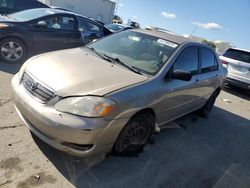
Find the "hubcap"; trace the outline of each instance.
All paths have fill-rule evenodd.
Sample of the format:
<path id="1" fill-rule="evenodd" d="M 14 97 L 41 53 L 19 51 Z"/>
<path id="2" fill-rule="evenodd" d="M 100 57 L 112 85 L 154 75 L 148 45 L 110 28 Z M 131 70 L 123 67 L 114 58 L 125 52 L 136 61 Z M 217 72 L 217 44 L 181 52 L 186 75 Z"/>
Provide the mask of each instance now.
<path id="1" fill-rule="evenodd" d="M 1 53 L 2 57 L 4 57 L 6 60 L 11 61 L 18 61 L 23 55 L 23 49 L 21 45 L 16 42 L 10 41 L 2 45 L 1 49 Z"/>
<path id="2" fill-rule="evenodd" d="M 134 122 L 126 132 L 123 138 L 122 139 L 120 147 L 120 150 L 124 151 L 125 150 L 128 148 L 134 148 L 139 147 L 145 144 L 146 143 L 150 133 L 150 126 L 148 122 L 144 121 L 140 122 Z"/>

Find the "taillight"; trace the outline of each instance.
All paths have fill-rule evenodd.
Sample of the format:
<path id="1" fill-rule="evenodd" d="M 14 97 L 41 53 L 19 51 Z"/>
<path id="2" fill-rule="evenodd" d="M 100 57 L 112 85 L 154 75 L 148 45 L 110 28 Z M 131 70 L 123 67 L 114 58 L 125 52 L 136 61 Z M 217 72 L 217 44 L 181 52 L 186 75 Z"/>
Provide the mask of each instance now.
<path id="1" fill-rule="evenodd" d="M 225 65 L 226 65 L 228 64 L 229 63 L 224 60 L 221 60 L 221 63 Z"/>

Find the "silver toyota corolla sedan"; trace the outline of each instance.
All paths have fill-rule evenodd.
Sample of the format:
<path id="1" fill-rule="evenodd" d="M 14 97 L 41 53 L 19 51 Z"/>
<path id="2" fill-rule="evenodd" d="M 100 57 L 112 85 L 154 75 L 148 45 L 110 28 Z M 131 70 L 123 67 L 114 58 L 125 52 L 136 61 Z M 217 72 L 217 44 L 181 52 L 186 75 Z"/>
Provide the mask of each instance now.
<path id="1" fill-rule="evenodd" d="M 34 57 L 28 60 L 14 77 L 12 81 L 12 85 L 14 92 L 14 102 L 18 113 L 24 122 L 33 133 L 45 142 L 57 149 L 79 156 L 85 156 L 112 151 L 118 154 L 128 154 L 136 152 L 144 146 L 152 135 L 154 129 L 181 116 L 197 110 L 206 117 L 212 108 L 217 97 L 224 84 L 227 72 L 223 67 L 214 51 L 207 46 L 190 41 L 182 37 L 158 31 L 140 30 L 130 30 L 115 34 L 95 42 L 85 47 L 53 52 Z"/>

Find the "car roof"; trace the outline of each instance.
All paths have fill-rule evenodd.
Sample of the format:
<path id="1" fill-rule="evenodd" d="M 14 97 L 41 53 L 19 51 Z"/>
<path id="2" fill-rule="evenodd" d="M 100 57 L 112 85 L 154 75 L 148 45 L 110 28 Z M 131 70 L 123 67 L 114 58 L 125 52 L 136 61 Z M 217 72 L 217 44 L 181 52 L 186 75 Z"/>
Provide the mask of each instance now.
<path id="1" fill-rule="evenodd" d="M 156 37 L 169 41 L 173 42 L 180 45 L 181 44 L 188 42 L 189 42 L 198 43 L 190 39 L 186 38 L 182 36 L 169 33 L 153 30 L 139 29 L 134 29 L 131 31 L 133 31 L 145 34 Z"/>

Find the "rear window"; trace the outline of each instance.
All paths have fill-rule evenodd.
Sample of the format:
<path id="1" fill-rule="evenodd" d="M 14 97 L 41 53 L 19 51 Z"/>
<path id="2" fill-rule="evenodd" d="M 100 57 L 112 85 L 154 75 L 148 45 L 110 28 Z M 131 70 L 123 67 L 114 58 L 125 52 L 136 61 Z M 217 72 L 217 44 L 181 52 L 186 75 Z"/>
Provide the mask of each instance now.
<path id="1" fill-rule="evenodd" d="M 233 49 L 229 49 L 229 50 L 225 52 L 223 56 L 226 57 L 237 60 L 245 62 L 250 63 L 250 53 L 248 52 L 237 50 Z"/>
<path id="2" fill-rule="evenodd" d="M 205 48 L 201 48 L 200 50 L 201 64 L 201 69 L 202 73 L 206 73 L 217 70 L 218 69 L 218 65 L 217 61 L 213 52 Z"/>

